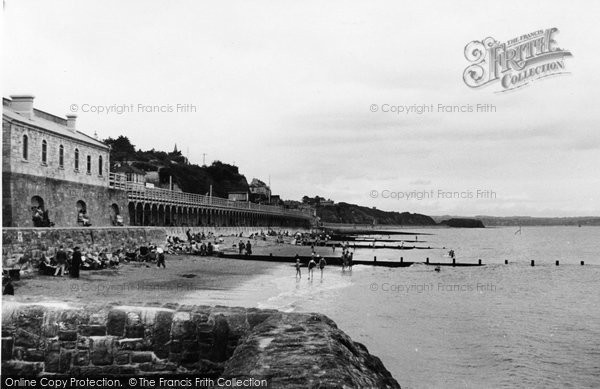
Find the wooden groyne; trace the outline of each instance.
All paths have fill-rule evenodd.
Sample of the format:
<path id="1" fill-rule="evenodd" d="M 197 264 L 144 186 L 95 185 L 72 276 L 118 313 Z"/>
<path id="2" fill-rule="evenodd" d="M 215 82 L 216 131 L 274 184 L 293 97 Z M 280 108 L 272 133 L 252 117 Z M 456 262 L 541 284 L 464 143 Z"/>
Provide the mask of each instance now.
<path id="1" fill-rule="evenodd" d="M 409 267 L 415 264 L 421 264 L 433 266 L 467 267 L 480 266 L 484 266 L 480 261 L 477 263 L 459 263 L 454 261 L 453 263 L 437 263 L 429 262 L 429 258 L 425 262 L 403 261 L 378 261 L 376 256 L 373 260 L 353 260 L 353 265 L 361 265 L 387 267 L 393 268 L 398 267 Z M 296 263 L 296 257 L 288 256 L 266 255 L 246 255 L 221 253 L 219 257 L 231 259 L 246 260 L 262 261 L 284 263 Z M 327 265 L 342 266 L 342 257 L 326 257 L 322 257 L 326 259 Z M 303 267 L 305 267 L 312 257 L 310 256 L 298 256 Z"/>

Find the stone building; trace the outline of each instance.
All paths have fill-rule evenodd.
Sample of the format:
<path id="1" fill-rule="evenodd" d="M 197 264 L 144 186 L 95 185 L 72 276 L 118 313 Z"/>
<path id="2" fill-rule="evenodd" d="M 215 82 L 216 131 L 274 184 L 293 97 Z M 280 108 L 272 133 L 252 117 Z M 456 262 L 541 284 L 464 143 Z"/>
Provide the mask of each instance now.
<path id="1" fill-rule="evenodd" d="M 3 99 L 2 140 L 3 227 L 58 226 L 62 227 L 86 225 L 103 226 L 113 225 L 127 216 L 127 196 L 125 192 L 109 188 L 109 146 L 77 130 L 75 115 L 67 115 L 65 119 L 34 108 L 33 104 L 34 96 L 21 95 Z"/>

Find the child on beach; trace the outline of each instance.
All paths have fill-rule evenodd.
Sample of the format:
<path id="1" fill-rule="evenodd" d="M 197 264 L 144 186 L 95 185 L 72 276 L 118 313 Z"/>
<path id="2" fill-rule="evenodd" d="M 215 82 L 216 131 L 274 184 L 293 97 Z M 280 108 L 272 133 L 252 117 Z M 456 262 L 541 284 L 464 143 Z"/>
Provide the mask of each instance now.
<path id="1" fill-rule="evenodd" d="M 321 271 L 321 279 L 323 279 L 323 271 L 326 265 L 326 262 L 324 258 L 322 257 L 320 257 L 319 263 L 319 267 Z"/>
<path id="2" fill-rule="evenodd" d="M 157 267 L 160 268 L 161 264 L 163 268 L 166 268 L 165 261 L 165 256 L 162 248 L 159 247 L 157 250 L 158 256 L 157 263 Z"/>
<path id="3" fill-rule="evenodd" d="M 296 261 L 295 265 L 296 271 L 296 277 L 302 278 L 301 277 L 301 267 L 300 260 L 297 254 L 296 257 Z"/>

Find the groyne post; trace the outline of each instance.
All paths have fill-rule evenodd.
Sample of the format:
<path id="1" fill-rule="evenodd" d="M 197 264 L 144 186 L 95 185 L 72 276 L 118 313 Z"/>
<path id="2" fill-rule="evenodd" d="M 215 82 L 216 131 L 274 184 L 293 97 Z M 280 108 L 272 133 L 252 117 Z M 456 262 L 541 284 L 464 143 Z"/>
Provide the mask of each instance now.
<path id="1" fill-rule="evenodd" d="M 456 259 L 454 258 L 453 257 L 452 262 L 452 263 L 454 267 L 456 263 Z"/>
<path id="2" fill-rule="evenodd" d="M 401 263 L 403 263 L 403 257 L 401 257 L 400 260 Z"/>
<path id="3" fill-rule="evenodd" d="M 479 266 L 480 265 L 482 264 L 482 260 L 480 258 L 478 261 Z"/>
<path id="4" fill-rule="evenodd" d="M 426 260 L 426 264 L 429 264 L 429 257 L 427 257 Z"/>
<path id="5" fill-rule="evenodd" d="M 377 259 L 376 255 L 375 257 L 374 255 L 374 263 L 376 263 Z"/>

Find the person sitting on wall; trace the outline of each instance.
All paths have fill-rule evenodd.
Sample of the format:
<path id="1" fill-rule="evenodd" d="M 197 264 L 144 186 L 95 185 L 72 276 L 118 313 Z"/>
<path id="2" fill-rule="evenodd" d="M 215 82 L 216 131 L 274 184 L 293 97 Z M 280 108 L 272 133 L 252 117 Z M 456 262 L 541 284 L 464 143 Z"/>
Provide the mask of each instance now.
<path id="1" fill-rule="evenodd" d="M 208 242 L 208 244 L 206 250 L 206 255 L 208 256 L 212 256 L 213 254 L 214 248 L 211 242 Z"/>
<path id="2" fill-rule="evenodd" d="M 78 220 L 77 218 L 78 223 L 82 225 L 83 226 L 91 226 L 91 223 L 89 218 L 85 212 L 86 211 L 80 210 L 78 214 Z"/>
<path id="3" fill-rule="evenodd" d="M 33 206 L 32 208 L 31 206 L 31 210 L 33 214 L 32 219 L 33 222 L 35 227 L 42 227 L 43 225 L 43 214 L 44 214 L 40 207 Z"/>

